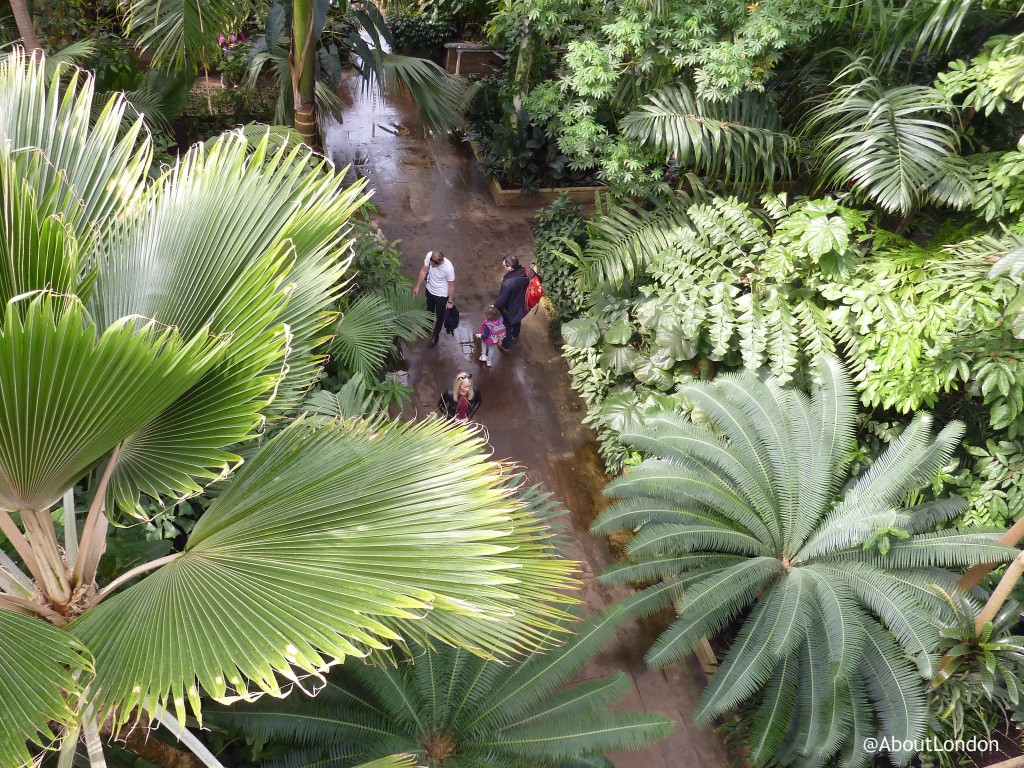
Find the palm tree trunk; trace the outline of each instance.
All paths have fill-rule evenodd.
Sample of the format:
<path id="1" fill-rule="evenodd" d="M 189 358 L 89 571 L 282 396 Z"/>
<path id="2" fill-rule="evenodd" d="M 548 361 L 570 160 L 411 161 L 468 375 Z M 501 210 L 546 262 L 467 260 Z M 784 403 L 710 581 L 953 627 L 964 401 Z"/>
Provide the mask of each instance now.
<path id="1" fill-rule="evenodd" d="M 305 142 L 311 146 L 318 145 L 319 134 L 315 111 L 315 45 L 313 0 L 294 0 L 292 18 L 292 46 L 290 54 L 290 65 L 294 104 L 294 126 Z"/>
<path id="2" fill-rule="evenodd" d="M 32 20 L 32 16 L 26 0 L 11 0 L 10 5 L 25 50 L 35 58 L 42 50 L 37 33 Z"/>

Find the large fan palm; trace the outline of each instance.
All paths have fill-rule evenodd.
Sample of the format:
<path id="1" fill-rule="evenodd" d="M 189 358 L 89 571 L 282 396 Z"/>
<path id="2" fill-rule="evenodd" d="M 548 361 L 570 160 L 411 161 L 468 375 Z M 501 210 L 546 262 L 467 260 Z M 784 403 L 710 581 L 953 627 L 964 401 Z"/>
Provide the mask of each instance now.
<path id="1" fill-rule="evenodd" d="M 437 422 L 413 426 L 309 418 L 292 425 L 250 458 L 195 528 L 182 552 L 140 566 L 104 586 L 95 581 L 111 515 L 136 510 L 141 496 L 175 499 L 227 474 L 240 461 L 233 449 L 279 408 L 298 404 L 323 362 L 313 350 L 325 340 L 348 259 L 347 218 L 365 198 L 360 185 L 345 189 L 341 176 L 313 164 L 306 148 L 269 151 L 266 138 L 252 152 L 241 135 L 195 148 L 155 182 L 143 182 L 152 150 L 141 120 L 126 126 L 124 100 L 112 99 L 93 122 L 93 81 L 76 74 L 65 87 L 45 77 L 45 64 L 14 52 L 0 63 L 0 479 L 0 646 L 0 764 L 13 767 L 31 761 L 26 741 L 44 745 L 66 733 L 83 735 L 97 754 L 97 724 L 119 725 L 142 710 L 158 721 L 165 712 L 200 714 L 200 696 L 277 689 L 280 677 L 314 674 L 334 660 L 429 636 L 485 654 L 512 653 L 544 640 L 569 568 L 552 554 L 544 526 L 533 517 L 534 498 L 518 494 L 514 479 L 484 457 L 479 438 Z M 88 476 L 91 503 L 78 515 L 72 487 Z M 63 498 L 63 532 L 54 524 Z"/>
<path id="2" fill-rule="evenodd" d="M 622 672 L 565 687 L 609 642 L 622 620 L 622 610 L 615 607 L 570 628 L 573 635 L 556 649 L 537 653 L 519 663 L 502 664 L 477 658 L 459 649 L 418 650 L 410 657 L 402 657 L 397 666 L 348 663 L 330 678 L 325 690 L 311 700 L 296 693 L 284 700 L 263 700 L 254 705 L 210 715 L 213 722 L 255 739 L 272 741 L 278 754 L 286 750 L 277 766 L 339 768 L 393 753 L 412 753 L 429 768 L 578 768 L 611 766 L 601 752 L 640 748 L 667 736 L 673 723 L 660 715 L 608 709 L 629 691 L 629 678 Z"/>
<path id="3" fill-rule="evenodd" d="M 819 367 L 820 383 L 811 396 L 748 372 L 725 375 L 711 383 L 686 385 L 682 392 L 703 416 L 699 423 L 665 412 L 624 433 L 620 439 L 652 456 L 606 489 L 619 499 L 595 521 L 594 532 L 639 529 L 628 548 L 629 560 L 604 576 L 610 581 L 663 580 L 632 598 L 635 613 L 656 610 L 678 599 L 678 618 L 647 654 L 650 664 L 665 665 L 691 652 L 699 641 L 742 617 L 742 627 L 699 703 L 695 718 L 703 723 L 753 698 L 759 704 L 750 725 L 750 752 L 755 763 L 827 760 L 843 750 L 846 765 L 865 765 L 864 736 L 879 733 L 905 740 L 920 737 L 928 721 L 921 676 L 930 675 L 944 600 L 932 585 L 953 589 L 957 576 L 945 570 L 984 561 L 1007 561 L 1016 551 L 998 543 L 995 534 L 976 530 L 933 529 L 964 511 L 962 500 L 946 499 L 907 508 L 905 497 L 927 483 L 949 458 L 963 429 L 954 422 L 933 437 L 930 417 L 919 415 L 863 476 L 847 482 L 855 435 L 856 397 L 848 376 L 836 361 L 825 358 Z M 903 764 L 911 754 L 899 751 L 893 758 Z"/>

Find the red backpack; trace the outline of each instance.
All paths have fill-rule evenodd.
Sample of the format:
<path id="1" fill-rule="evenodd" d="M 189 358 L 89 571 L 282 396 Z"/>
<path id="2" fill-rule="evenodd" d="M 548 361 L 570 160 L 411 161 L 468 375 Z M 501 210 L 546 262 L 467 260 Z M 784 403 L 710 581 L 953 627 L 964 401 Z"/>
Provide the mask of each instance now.
<path id="1" fill-rule="evenodd" d="M 525 273 L 529 280 L 525 295 L 525 306 L 527 311 L 534 309 L 539 303 L 544 294 L 544 290 L 539 275 L 527 266 Z"/>

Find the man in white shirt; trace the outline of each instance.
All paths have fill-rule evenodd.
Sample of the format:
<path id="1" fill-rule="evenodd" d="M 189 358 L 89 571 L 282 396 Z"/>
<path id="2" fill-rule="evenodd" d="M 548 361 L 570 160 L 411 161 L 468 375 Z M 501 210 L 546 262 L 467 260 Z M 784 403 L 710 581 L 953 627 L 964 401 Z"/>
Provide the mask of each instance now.
<path id="1" fill-rule="evenodd" d="M 454 301 L 455 272 L 452 264 L 441 251 L 428 251 L 423 265 L 412 293 L 417 296 L 422 285 L 426 282 L 426 308 L 436 316 L 432 337 L 428 347 L 436 347 L 444 320 L 445 309 L 453 307 Z"/>

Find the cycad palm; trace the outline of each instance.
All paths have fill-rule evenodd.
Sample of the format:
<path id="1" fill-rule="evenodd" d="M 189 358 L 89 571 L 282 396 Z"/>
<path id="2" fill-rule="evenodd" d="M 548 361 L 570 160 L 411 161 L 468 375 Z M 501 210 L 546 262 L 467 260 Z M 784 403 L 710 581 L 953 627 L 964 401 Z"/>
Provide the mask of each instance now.
<path id="1" fill-rule="evenodd" d="M 410 425 L 310 418 L 294 424 L 249 457 L 209 508 L 181 552 L 142 565 L 104 586 L 96 581 L 111 516 L 136 512 L 142 495 L 171 502 L 225 476 L 240 462 L 238 449 L 269 416 L 298 404 L 314 379 L 348 261 L 347 219 L 365 198 L 303 148 L 272 152 L 265 138 L 252 152 L 241 135 L 196 147 L 152 184 L 144 181 L 153 149 L 142 121 L 124 125 L 125 103 L 115 97 L 94 116 L 92 80 L 77 73 L 66 86 L 45 76 L 45 64 L 15 53 L 0 62 L 0 543 L 0 743 L 0 766 L 30 763 L 26 740 L 43 745 L 69 734 L 61 763 L 70 765 L 79 731 L 99 755 L 98 724 L 110 718 L 116 728 L 134 715 L 201 714 L 201 697 L 279 688 L 280 677 L 319 673 L 328 661 L 430 636 L 483 653 L 511 654 L 545 640 L 567 581 L 568 564 L 555 556 L 546 528 L 534 515 L 539 502 L 482 452 L 479 438 L 440 422 Z M 75 510 L 73 487 L 89 476 L 89 509 Z M 53 523 L 63 497 L 63 531 Z"/>
<path id="2" fill-rule="evenodd" d="M 993 533 L 955 530 L 929 532 L 965 509 L 960 499 L 946 499 L 904 508 L 906 496 L 926 484 L 949 458 L 963 429 L 954 422 L 933 437 L 930 417 L 919 415 L 864 475 L 847 484 L 857 404 L 849 378 L 837 362 L 825 358 L 819 367 L 821 381 L 811 397 L 750 372 L 725 375 L 711 383 L 686 385 L 682 393 L 708 420 L 697 423 L 672 413 L 659 414 L 621 435 L 623 441 L 652 456 L 606 489 L 619 499 L 594 523 L 594 532 L 639 528 L 628 548 L 629 560 L 603 576 L 608 581 L 664 580 L 633 597 L 633 612 L 653 611 L 679 598 L 677 621 L 661 636 L 646 658 L 653 665 L 665 665 L 692 651 L 698 642 L 743 616 L 742 627 L 700 701 L 695 718 L 703 723 L 755 697 L 761 703 L 750 725 L 750 749 L 756 763 L 827 759 L 843 749 L 847 765 L 865 764 L 862 739 L 877 732 L 905 740 L 919 737 L 929 720 L 920 676 L 930 674 L 943 599 L 930 585 L 937 583 L 951 590 L 956 576 L 942 569 L 1008 559 L 1015 551 L 998 544 Z M 903 763 L 910 755 L 901 751 L 893 757 Z"/>
<path id="3" fill-rule="evenodd" d="M 673 724 L 662 716 L 608 709 L 629 692 L 629 678 L 622 672 L 565 687 L 611 640 L 622 620 L 621 608 L 613 608 L 567 629 L 573 633 L 561 646 L 510 665 L 487 661 L 457 649 L 416 650 L 411 658 L 403 656 L 397 666 L 350 663 L 332 676 L 326 688 L 311 700 L 296 694 L 284 700 L 266 700 L 211 716 L 215 723 L 289 750 L 277 765 L 292 768 L 312 766 L 341 768 L 395 753 L 414 754 L 430 768 L 513 768 L 609 766 L 601 752 L 639 748 L 665 737 Z"/>

